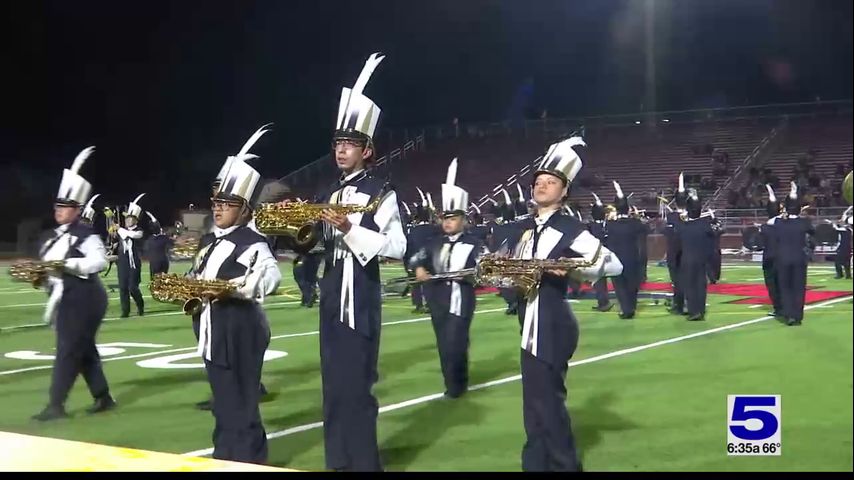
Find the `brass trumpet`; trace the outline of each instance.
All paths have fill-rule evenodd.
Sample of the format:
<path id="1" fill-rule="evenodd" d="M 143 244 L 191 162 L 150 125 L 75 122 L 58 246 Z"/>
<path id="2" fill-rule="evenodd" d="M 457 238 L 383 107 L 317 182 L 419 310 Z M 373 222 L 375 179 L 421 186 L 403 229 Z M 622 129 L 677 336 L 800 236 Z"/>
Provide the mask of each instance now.
<path id="1" fill-rule="evenodd" d="M 199 246 L 199 238 L 185 238 L 187 239 L 177 240 L 171 250 L 172 256 L 180 260 L 184 260 L 193 259 L 195 256 Z"/>
<path id="2" fill-rule="evenodd" d="M 365 206 L 345 204 L 315 204 L 304 202 L 294 202 L 283 204 L 263 203 L 259 205 L 254 214 L 255 223 L 259 232 L 266 235 L 281 236 L 289 237 L 292 241 L 295 250 L 302 253 L 309 251 L 318 242 L 319 237 L 316 225 L 321 219 L 322 212 L 327 209 L 332 210 L 342 215 L 371 212 L 375 211 L 382 199 L 383 195 L 378 195 L 372 202 Z"/>
<path id="3" fill-rule="evenodd" d="M 34 288 L 38 288 L 49 274 L 53 271 L 60 271 L 64 266 L 64 260 L 39 261 L 29 260 L 24 260 L 12 264 L 9 269 L 9 273 L 13 281 L 30 283 Z"/>
<path id="4" fill-rule="evenodd" d="M 551 270 L 575 270 L 592 267 L 596 264 L 601 253 L 601 244 L 591 261 L 580 258 L 542 259 L 522 259 L 502 257 L 494 254 L 486 255 L 479 260 L 477 267 L 433 275 L 429 280 L 459 280 L 469 277 L 477 285 L 503 288 L 516 287 L 528 296 L 540 282 L 544 273 Z M 420 283 L 416 278 L 408 277 L 403 277 L 390 280 L 386 283 L 387 287 L 399 284 L 407 284 Z"/>

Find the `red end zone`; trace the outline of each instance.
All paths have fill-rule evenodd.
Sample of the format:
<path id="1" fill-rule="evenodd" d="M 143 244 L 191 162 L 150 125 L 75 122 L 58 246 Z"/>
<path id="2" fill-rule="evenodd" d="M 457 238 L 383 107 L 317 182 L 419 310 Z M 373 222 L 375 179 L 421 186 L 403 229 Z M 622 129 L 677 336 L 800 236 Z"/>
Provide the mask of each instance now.
<path id="1" fill-rule="evenodd" d="M 708 293 L 744 297 L 727 303 L 736 304 L 761 304 L 770 305 L 771 301 L 766 288 L 763 284 L 733 283 L 720 284 L 708 285 Z M 817 290 L 813 287 L 808 286 L 805 298 L 805 304 L 807 305 L 841 297 L 850 296 L 852 292 L 842 291 Z M 670 283 L 647 282 L 642 284 L 640 290 L 648 292 L 672 292 Z M 592 286 L 584 285 L 581 289 L 582 295 L 593 293 Z M 495 288 L 482 288 L 476 292 L 480 294 L 496 292 Z M 609 291 L 613 291 L 613 286 L 609 281 Z"/>

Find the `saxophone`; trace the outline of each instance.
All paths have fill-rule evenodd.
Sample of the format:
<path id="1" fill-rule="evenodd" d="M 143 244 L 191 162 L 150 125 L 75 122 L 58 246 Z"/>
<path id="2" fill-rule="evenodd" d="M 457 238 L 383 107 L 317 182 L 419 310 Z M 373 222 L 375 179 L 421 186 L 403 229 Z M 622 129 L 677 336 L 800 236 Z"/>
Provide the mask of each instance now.
<path id="1" fill-rule="evenodd" d="M 321 219 L 322 212 L 328 209 L 343 215 L 376 211 L 384 195 L 378 195 L 373 201 L 365 206 L 345 204 L 315 204 L 304 202 L 292 202 L 284 204 L 264 203 L 260 204 L 254 214 L 255 225 L 259 232 L 265 235 L 284 236 L 289 238 L 297 252 L 304 253 L 310 250 L 318 242 L 319 237 L 316 225 Z"/>
<path id="2" fill-rule="evenodd" d="M 432 275 L 430 280 L 461 280 L 465 278 L 471 278 L 476 285 L 503 288 L 517 287 L 526 297 L 540 284 L 543 274 L 551 270 L 564 270 L 571 271 L 595 266 L 601 254 L 601 244 L 590 261 L 578 257 L 554 259 L 524 259 L 503 257 L 495 254 L 484 255 L 479 261 L 476 267 L 472 268 Z M 389 280 L 385 285 L 389 288 L 399 284 L 411 284 L 420 282 L 415 277 L 401 277 Z"/>
<path id="3" fill-rule="evenodd" d="M 198 279 L 188 276 L 161 273 L 154 275 L 149 285 L 152 298 L 160 302 L 182 305 L 182 310 L 185 315 L 194 315 L 200 313 L 206 299 L 213 301 L 226 298 L 244 286 L 257 260 L 258 254 L 256 250 L 251 259 L 243 283 L 239 285 L 226 280 L 215 279 L 211 280 Z"/>
<path id="4" fill-rule="evenodd" d="M 226 297 L 237 289 L 239 286 L 225 280 L 207 280 L 195 279 L 174 274 L 157 273 L 152 279 L 149 286 L 153 299 L 160 302 L 181 305 L 184 315 L 194 315 L 200 312 L 205 298 L 221 299 Z"/>
<path id="5" fill-rule="evenodd" d="M 9 273 L 14 281 L 30 283 L 34 288 L 38 288 L 42 284 L 44 280 L 51 272 L 60 271 L 64 266 L 64 260 L 39 261 L 29 260 L 24 260 L 12 264 L 9 269 Z"/>

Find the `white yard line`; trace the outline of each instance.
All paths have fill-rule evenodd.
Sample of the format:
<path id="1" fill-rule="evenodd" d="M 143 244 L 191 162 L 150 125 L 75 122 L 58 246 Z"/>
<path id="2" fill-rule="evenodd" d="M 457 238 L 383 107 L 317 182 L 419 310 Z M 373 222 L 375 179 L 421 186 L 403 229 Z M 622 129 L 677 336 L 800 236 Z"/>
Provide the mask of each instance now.
<path id="1" fill-rule="evenodd" d="M 630 354 L 703 336 L 734 329 L 768 320 L 775 317 L 764 316 L 758 318 L 701 331 L 686 335 L 675 337 L 638 346 L 619 350 L 576 361 L 572 361 L 568 364 L 570 368 Z M 443 393 L 435 393 L 378 408 L 380 414 L 436 400 L 443 397 Z M 301 432 L 323 427 L 323 422 L 313 422 L 313 423 L 297 426 L 267 434 L 267 439 L 271 440 Z M 522 375 L 511 376 L 476 385 L 469 387 L 469 390 L 478 390 L 520 380 Z M 822 307 L 850 299 L 850 295 L 805 307 L 805 310 Z M 212 447 L 184 453 L 183 456 L 206 456 L 213 453 Z"/>
<path id="2" fill-rule="evenodd" d="M 102 358 L 103 362 L 119 360 L 140 358 L 165 354 L 190 351 L 195 350 L 197 346 L 192 346 L 166 350 L 147 352 L 138 354 L 114 357 L 108 357 Z M 40 370 L 52 369 L 54 365 L 50 364 L 16 369 L 12 370 L 0 371 L 0 376 Z M 396 325 L 421 322 L 430 320 L 430 316 L 381 323 L 384 326 Z M 318 335 L 319 331 L 304 332 L 272 336 L 270 340 L 307 336 Z M 504 311 L 504 308 L 495 308 L 493 309 L 479 310 L 474 313 L 491 313 L 500 311 Z M 279 303 L 265 304 L 265 308 L 268 305 L 286 305 L 295 304 L 299 302 L 281 302 Z M 159 315 L 175 315 L 182 314 L 182 312 L 168 312 Z M 105 320 L 116 320 L 119 318 L 113 318 Z"/>
<path id="3" fill-rule="evenodd" d="M 169 312 L 162 312 L 150 313 L 140 317 L 135 315 L 126 319 L 119 317 L 110 317 L 103 320 L 104 322 L 113 321 L 134 319 L 176 315 L 184 314 L 180 311 L 171 311 Z M 13 330 L 40 327 L 48 327 L 43 321 L 39 323 L 35 323 L 9 326 L 10 327 L 0 327 L 0 331 Z M 264 308 L 276 305 L 293 305 L 301 302 L 292 301 L 287 302 L 273 302 L 264 304 Z"/>

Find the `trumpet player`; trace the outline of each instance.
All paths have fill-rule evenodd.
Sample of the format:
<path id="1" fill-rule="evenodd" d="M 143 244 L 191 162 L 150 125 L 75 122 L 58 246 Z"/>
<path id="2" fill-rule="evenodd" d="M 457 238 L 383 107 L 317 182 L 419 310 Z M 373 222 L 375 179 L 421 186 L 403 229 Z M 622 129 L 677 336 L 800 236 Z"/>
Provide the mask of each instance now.
<path id="1" fill-rule="evenodd" d="M 790 326 L 800 325 L 803 319 L 803 313 L 806 289 L 807 269 L 809 258 L 809 250 L 808 245 L 815 232 L 814 225 L 806 218 L 800 216 L 802 203 L 796 183 L 792 181 L 790 192 L 785 201 L 786 218 L 781 218 L 774 223 L 777 242 L 775 265 L 777 271 L 784 322 Z"/>
<path id="2" fill-rule="evenodd" d="M 687 220 L 680 225 L 679 237 L 681 244 L 680 278 L 689 321 L 701 321 L 705 319 L 705 308 L 707 289 L 707 267 L 712 258 L 715 233 L 712 226 L 710 217 L 701 215 L 702 206 L 696 190 L 691 190 L 687 202 Z"/>
<path id="3" fill-rule="evenodd" d="M 441 369 L 444 379 L 446 397 L 456 398 L 464 394 L 468 387 L 468 363 L 469 331 L 476 304 L 475 287 L 468 279 L 430 281 L 431 275 L 461 270 L 475 267 L 477 258 L 484 253 L 484 245 L 474 234 L 464 231 L 466 226 L 466 207 L 468 203 L 468 192 L 455 184 L 457 165 L 456 157 L 450 164 L 445 182 L 442 186 L 442 235 L 434 237 L 411 258 L 410 265 L 415 271 L 416 279 L 426 284 L 429 289 L 428 302 L 439 354 Z"/>
<path id="4" fill-rule="evenodd" d="M 681 241 L 679 236 L 681 227 L 687 215 L 686 211 L 688 195 L 685 189 L 684 175 L 681 171 L 678 178 L 678 184 L 674 200 L 676 210 L 671 210 L 666 213 L 666 226 L 664 232 L 666 240 L 666 254 L 668 271 L 671 281 L 672 299 L 669 311 L 673 315 L 684 315 L 684 291 L 681 280 L 680 272 L 682 257 Z"/>
<path id="5" fill-rule="evenodd" d="M 216 193 L 212 198 L 214 229 L 200 239 L 199 247 L 192 274 L 201 280 L 225 280 L 235 286 L 231 293 L 213 292 L 206 298 L 196 321 L 199 326 L 199 340 L 197 352 L 203 357 L 209 382 L 213 395 L 212 410 L 215 421 L 213 458 L 263 464 L 267 458 L 267 442 L 258 404 L 261 392 L 260 381 L 264 353 L 270 341 L 270 327 L 261 305 L 266 296 L 275 292 L 281 280 L 277 262 L 265 238 L 248 227 L 260 190 L 260 174 L 244 161 L 235 161 L 230 164 Z"/>
<path id="6" fill-rule="evenodd" d="M 407 245 L 400 218 L 397 196 L 384 180 L 373 176 L 367 167 L 374 158 L 373 137 L 381 111 L 373 101 L 362 93 L 372 73 L 384 57 L 374 53 L 369 58 L 352 89 L 343 88 L 333 140 L 333 154 L 341 174 L 340 181 L 318 196 L 324 203 L 368 206 L 373 200 L 380 200 L 374 211 L 345 215 L 329 208 L 323 214 L 323 241 L 326 254 L 323 278 L 320 282 L 320 352 L 323 401 L 325 460 L 327 468 L 334 470 L 377 471 L 382 469 L 377 440 L 376 425 L 379 405 L 371 389 L 378 378 L 377 366 L 381 323 L 381 288 L 379 257 L 386 257 L 402 260 Z"/>
<path id="7" fill-rule="evenodd" d="M 777 240 L 775 232 L 775 224 L 778 219 L 783 218 L 783 214 L 781 211 L 781 206 L 771 186 L 766 183 L 766 187 L 768 194 L 768 200 L 766 206 L 767 214 L 769 218 L 760 228 L 760 234 L 762 239 L 763 245 L 762 268 L 764 281 L 773 308 L 769 315 L 776 317 L 782 317 L 783 310 L 780 295 L 779 282 L 775 266 L 775 262 L 777 246 L 776 247 Z"/>
<path id="8" fill-rule="evenodd" d="M 64 170 L 54 207 L 54 217 L 58 225 L 52 238 L 41 247 L 40 256 L 43 261 L 62 261 L 62 268 L 51 272 L 46 280 L 51 297 L 48 303 L 46 317 L 55 318 L 56 350 L 49 394 L 49 404 L 33 419 L 45 421 L 66 417 L 65 402 L 78 374 L 82 375 L 95 402 L 88 412 L 97 413 L 114 408 L 115 403 L 111 395 L 96 346 L 96 336 L 107 308 L 107 296 L 98 275 L 107 265 L 105 248 L 99 236 L 87 225 L 81 222 L 81 207 L 87 203 L 92 189 L 91 184 L 79 173 L 86 160 L 95 151 L 93 146 L 80 151 L 71 168 Z"/>
<path id="9" fill-rule="evenodd" d="M 140 289 L 142 261 L 140 255 L 142 244 L 143 232 L 139 227 L 139 217 L 142 212 L 142 208 L 138 203 L 146 193 L 142 193 L 129 203 L 124 214 L 124 226 L 117 229 L 119 250 L 117 259 L 121 309 L 121 318 L 128 318 L 130 311 L 130 297 L 132 297 L 137 308 L 138 316 L 144 316 L 144 301 Z"/>
<path id="10" fill-rule="evenodd" d="M 522 222 L 523 233 L 514 250 L 514 257 L 524 259 L 557 259 L 567 257 L 581 257 L 592 266 L 571 272 L 559 270 L 545 272 L 540 283 L 521 303 L 520 315 L 524 319 L 520 353 L 523 394 L 523 416 L 527 439 L 521 452 L 522 468 L 526 471 L 581 471 L 570 419 L 565 403 L 567 394 L 565 380 L 569 361 L 578 343 L 579 327 L 571 308 L 564 298 L 570 275 L 594 282 L 604 276 L 618 275 L 622 269 L 621 261 L 587 231 L 583 223 L 561 211 L 571 183 L 583 164 L 573 147 L 585 144 L 580 137 L 573 137 L 551 146 L 533 176 L 533 197 L 537 206 L 536 215 Z"/>

